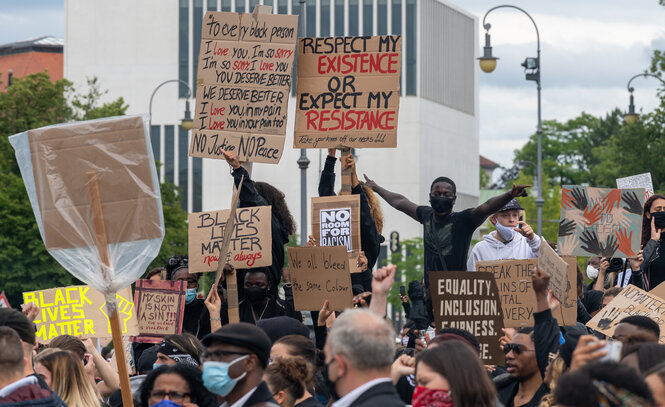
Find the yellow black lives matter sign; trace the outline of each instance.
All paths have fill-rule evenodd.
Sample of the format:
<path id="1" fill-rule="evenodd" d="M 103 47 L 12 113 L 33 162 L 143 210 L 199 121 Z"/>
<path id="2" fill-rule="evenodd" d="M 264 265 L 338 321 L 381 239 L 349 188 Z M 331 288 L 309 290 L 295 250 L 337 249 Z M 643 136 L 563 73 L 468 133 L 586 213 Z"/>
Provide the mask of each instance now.
<path id="1" fill-rule="evenodd" d="M 88 338 L 102 338 L 111 337 L 111 331 L 108 317 L 105 306 L 105 299 L 102 293 L 89 286 L 71 286 L 23 293 L 24 303 L 33 303 L 40 308 L 40 312 L 34 321 L 37 327 L 37 340 L 41 343 L 47 344 L 55 337 L 66 334 Z M 123 336 L 138 336 L 138 327 L 131 288 L 127 287 L 116 294 Z"/>

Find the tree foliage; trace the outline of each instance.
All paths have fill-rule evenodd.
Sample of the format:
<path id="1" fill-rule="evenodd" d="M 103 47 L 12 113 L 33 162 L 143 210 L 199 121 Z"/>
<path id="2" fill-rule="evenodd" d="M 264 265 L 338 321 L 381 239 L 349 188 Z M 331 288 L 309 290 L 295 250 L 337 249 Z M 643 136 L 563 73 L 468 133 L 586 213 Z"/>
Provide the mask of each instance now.
<path id="1" fill-rule="evenodd" d="M 419 238 L 407 239 L 400 242 L 400 250 L 391 254 L 390 258 L 390 262 L 398 267 L 396 269 L 395 283 L 388 297 L 388 302 L 392 303 L 397 309 L 401 311 L 401 301 L 399 295 L 399 285 L 407 286 L 410 281 L 414 280 L 421 281 L 424 275 L 424 247 L 423 238 Z"/>

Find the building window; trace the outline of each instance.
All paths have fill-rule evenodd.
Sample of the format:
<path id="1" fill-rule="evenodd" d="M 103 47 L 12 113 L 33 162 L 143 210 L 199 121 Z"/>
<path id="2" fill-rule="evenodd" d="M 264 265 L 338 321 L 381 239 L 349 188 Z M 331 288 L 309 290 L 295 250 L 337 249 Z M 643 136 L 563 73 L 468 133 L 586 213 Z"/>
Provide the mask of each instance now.
<path id="1" fill-rule="evenodd" d="M 222 10 L 220 11 L 229 12 L 231 11 L 231 0 L 222 0 Z"/>
<path id="2" fill-rule="evenodd" d="M 166 179 L 170 182 L 174 182 L 174 162 L 175 158 L 174 149 L 174 125 L 164 125 L 165 135 L 165 158 L 164 156 L 165 175 Z"/>
<path id="3" fill-rule="evenodd" d="M 193 205 L 192 212 L 202 212 L 202 158 L 195 157 L 193 160 Z"/>
<path id="4" fill-rule="evenodd" d="M 373 35 L 373 0 L 362 0 L 363 14 L 363 31 L 360 35 Z"/>
<path id="5" fill-rule="evenodd" d="M 189 145 L 188 141 L 188 132 L 178 125 L 179 132 L 178 137 L 179 163 L 179 182 L 178 182 L 181 194 L 181 207 L 186 211 L 188 210 L 187 206 L 188 188 L 188 149 Z"/>
<path id="6" fill-rule="evenodd" d="M 321 0 L 320 8 L 321 12 L 320 19 L 320 36 L 325 37 L 330 36 L 330 4 L 331 0 Z"/>
<path id="7" fill-rule="evenodd" d="M 207 3 L 207 10 L 210 11 L 217 11 L 217 1 L 215 0 L 208 0 Z"/>
<path id="8" fill-rule="evenodd" d="M 390 35 L 401 35 L 402 31 L 401 26 L 402 8 L 401 3 L 402 5 L 402 0 L 388 0 L 391 1 L 392 21 L 392 29 Z"/>
<path id="9" fill-rule="evenodd" d="M 348 18 L 349 24 L 349 29 L 348 36 L 358 36 L 359 32 L 359 0 L 349 0 L 349 14 Z"/>
<path id="10" fill-rule="evenodd" d="M 416 0 L 404 0 L 407 1 L 406 20 L 406 72 L 407 76 L 406 81 L 406 91 L 407 95 L 416 95 L 417 91 L 416 74 L 417 76 L 416 59 L 417 51 L 416 47 L 417 33 L 417 29 Z"/>
<path id="11" fill-rule="evenodd" d="M 193 70 L 195 78 L 198 74 L 198 64 L 199 54 L 201 39 L 202 29 L 203 13 L 202 0 L 194 0 L 193 30 L 194 37 L 193 46 Z M 196 92 L 196 85 L 192 89 L 195 98 Z"/>
<path id="12" fill-rule="evenodd" d="M 157 125 L 152 125 L 150 128 L 150 134 L 151 144 L 153 152 L 154 157 L 156 161 L 161 161 L 160 152 L 160 127 Z"/>
<path id="13" fill-rule="evenodd" d="M 189 74 L 188 70 L 189 66 L 189 29 L 188 24 L 189 20 L 188 16 L 189 8 L 189 0 L 180 0 L 179 15 L 179 69 L 178 78 L 186 83 L 189 83 Z M 179 83 L 179 97 L 186 97 L 187 93 L 187 88 L 183 85 Z"/>
<path id="14" fill-rule="evenodd" d="M 377 25 L 377 35 L 388 35 L 387 28 L 387 2 L 390 0 L 378 0 Z"/>
<path id="15" fill-rule="evenodd" d="M 288 14 L 288 7 L 287 2 L 291 0 L 277 0 L 278 2 L 278 13 L 281 14 Z"/>
<path id="16" fill-rule="evenodd" d="M 330 0 L 334 1 L 335 13 L 335 18 L 334 25 L 335 29 L 334 34 L 336 36 L 345 36 L 344 27 L 344 0 Z"/>

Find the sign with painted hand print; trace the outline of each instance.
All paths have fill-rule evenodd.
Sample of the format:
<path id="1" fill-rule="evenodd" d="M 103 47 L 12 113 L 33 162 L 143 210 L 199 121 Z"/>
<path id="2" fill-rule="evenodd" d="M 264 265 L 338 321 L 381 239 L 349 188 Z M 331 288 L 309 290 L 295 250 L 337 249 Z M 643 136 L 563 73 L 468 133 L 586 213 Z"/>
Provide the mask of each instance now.
<path id="1" fill-rule="evenodd" d="M 559 226 L 557 249 L 560 255 L 615 257 L 635 257 L 640 248 L 644 199 L 644 189 L 609 189 L 567 185 L 562 188 L 561 215 Z"/>

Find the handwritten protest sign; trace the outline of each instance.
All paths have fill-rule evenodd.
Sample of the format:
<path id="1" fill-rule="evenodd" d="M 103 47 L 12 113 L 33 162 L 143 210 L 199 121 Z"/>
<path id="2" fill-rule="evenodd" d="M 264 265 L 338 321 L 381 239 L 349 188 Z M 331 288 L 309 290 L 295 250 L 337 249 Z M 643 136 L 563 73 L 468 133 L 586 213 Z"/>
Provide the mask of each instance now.
<path id="1" fill-rule="evenodd" d="M 652 181 L 651 174 L 650 172 L 627 177 L 616 179 L 617 188 L 621 189 L 638 188 L 645 188 L 645 201 L 654 194 L 653 186 Z"/>
<path id="2" fill-rule="evenodd" d="M 323 148 L 343 145 L 349 147 L 373 147 L 377 148 L 396 147 L 399 100 L 399 82 L 401 70 L 401 36 L 396 36 L 326 37 L 300 39 L 298 47 L 298 77 L 296 89 L 297 109 L 294 140 L 294 148 Z"/>
<path id="3" fill-rule="evenodd" d="M 102 293 L 89 286 L 70 286 L 23 293 L 24 303 L 33 303 L 40 308 L 40 313 L 34 321 L 37 327 L 36 331 L 37 339 L 40 343 L 48 344 L 53 338 L 65 334 L 77 336 L 84 338 L 111 338 L 111 329 L 105 305 L 105 298 Z M 136 336 L 139 332 L 134 307 L 132 292 L 130 287 L 127 287 L 116 294 L 122 334 L 126 336 Z"/>
<path id="4" fill-rule="evenodd" d="M 231 257 L 230 264 L 237 268 L 243 269 L 270 266 L 272 262 L 271 213 L 271 206 L 261 206 L 258 207 L 237 208 L 230 245 Z M 190 272 L 211 272 L 217 270 L 220 248 L 223 242 L 224 230 L 229 214 L 229 210 L 189 213 L 189 243 L 188 247 Z"/>
<path id="5" fill-rule="evenodd" d="M 482 272 L 469 273 L 445 271 L 446 272 L 429 272 L 431 294 L 436 330 L 447 328 L 457 328 L 467 330 L 477 337 L 480 343 L 480 357 L 485 364 L 504 365 L 504 355 L 499 346 L 499 340 L 502 335 L 503 321 L 503 315 L 499 293 L 492 273 Z"/>
<path id="6" fill-rule="evenodd" d="M 272 163 L 278 163 L 283 152 L 286 131 L 288 103 L 297 35 L 297 15 L 285 15 L 237 13 L 207 11 L 204 18 L 198 64 L 195 121 L 189 152 L 189 156 L 224 159 L 220 150 L 235 151 L 241 161 Z"/>
<path id="7" fill-rule="evenodd" d="M 665 301 L 649 292 L 640 289 L 632 285 L 629 285 L 585 325 L 608 336 L 612 336 L 616 327 L 624 317 L 635 315 L 640 315 L 649 317 L 659 325 L 661 334 L 660 333 L 659 343 L 665 343 Z"/>
<path id="8" fill-rule="evenodd" d="M 567 298 L 567 290 L 570 285 L 568 278 L 568 265 L 550 246 L 547 242 L 542 242 L 539 249 L 538 266 L 544 271 L 550 275 L 550 280 L 548 288 L 557 299 L 562 302 Z"/>
<path id="9" fill-rule="evenodd" d="M 159 343 L 165 336 L 182 333 L 182 326 L 185 303 L 186 284 L 182 281 L 165 281 L 141 279 L 136 282 L 134 297 L 139 330 L 139 336 L 132 339 L 136 342 L 151 343 Z"/>
<path id="10" fill-rule="evenodd" d="M 614 257 L 635 257 L 640 248 L 644 199 L 644 189 L 606 189 L 567 185 L 562 188 L 562 206 L 558 237 L 558 252 L 562 255 Z"/>
<path id="11" fill-rule="evenodd" d="M 347 252 L 344 246 L 332 246 L 330 247 L 288 247 L 288 254 L 295 309 L 303 311 L 320 309 L 325 300 L 329 301 L 330 310 L 341 311 L 351 306 L 353 298 Z"/>

